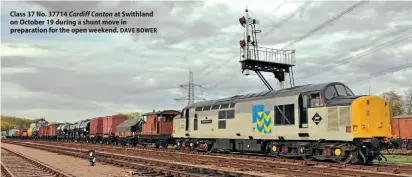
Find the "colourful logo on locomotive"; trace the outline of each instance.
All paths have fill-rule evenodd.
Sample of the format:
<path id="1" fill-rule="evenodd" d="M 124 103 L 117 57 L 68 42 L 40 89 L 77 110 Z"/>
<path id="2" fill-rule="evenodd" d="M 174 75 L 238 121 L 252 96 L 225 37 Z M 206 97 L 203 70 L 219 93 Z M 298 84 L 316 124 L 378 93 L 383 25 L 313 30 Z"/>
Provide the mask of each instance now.
<path id="1" fill-rule="evenodd" d="M 264 110 L 264 105 L 262 104 L 260 105 L 253 105 L 252 108 L 252 123 L 255 123 L 257 131 L 260 133 L 268 134 L 272 132 L 272 111 L 270 110 Z"/>

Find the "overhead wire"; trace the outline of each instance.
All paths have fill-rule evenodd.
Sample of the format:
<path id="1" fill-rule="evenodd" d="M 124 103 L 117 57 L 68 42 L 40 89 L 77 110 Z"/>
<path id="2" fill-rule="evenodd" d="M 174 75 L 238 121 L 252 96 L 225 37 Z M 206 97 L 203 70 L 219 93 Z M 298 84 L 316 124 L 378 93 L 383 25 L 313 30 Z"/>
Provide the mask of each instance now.
<path id="1" fill-rule="evenodd" d="M 346 50 L 347 51 L 336 55 L 334 55 L 328 58 L 340 58 L 344 57 L 350 52 L 356 51 L 367 48 L 371 46 L 377 45 L 377 44 L 383 40 L 378 40 L 380 39 L 384 39 L 386 33 L 381 33 L 383 34 L 378 34 L 380 35 L 375 38 L 378 39 L 368 43 L 359 45 L 358 46 L 354 46 Z M 312 67 L 308 67 L 304 68 L 299 70 L 310 70 L 314 68 Z M 402 30 L 402 31 L 398 33 L 403 33 L 405 32 L 409 30 Z M 329 64 L 328 67 L 333 65 L 334 64 Z M 316 57 L 319 58 L 321 57 Z M 372 37 L 371 35 L 370 37 Z M 374 35 L 373 37 L 375 37 Z"/>
<path id="2" fill-rule="evenodd" d="M 307 74 L 303 77 L 299 78 L 299 79 L 312 77 L 323 72 L 327 71 L 331 69 L 342 65 L 350 62 L 356 59 L 363 57 L 376 51 L 378 51 L 393 45 L 397 44 L 406 40 L 410 38 L 411 37 L 410 34 L 412 34 L 412 30 L 410 30 L 405 33 L 383 44 L 378 45 L 354 56 L 349 57 L 330 64 L 326 66 L 319 68 L 315 69 L 318 71 L 311 73 Z"/>
<path id="3" fill-rule="evenodd" d="M 390 73 L 392 73 L 406 69 L 411 68 L 412 68 L 412 61 L 411 63 L 403 64 L 399 66 L 391 68 L 387 70 L 381 71 L 373 74 L 369 76 L 362 77 L 352 80 L 345 82 L 347 84 L 352 84 L 361 82 L 365 80 L 366 80 L 383 75 Z"/>
<path id="4" fill-rule="evenodd" d="M 298 8 L 293 12 L 284 18 L 279 22 L 272 26 L 272 28 L 270 29 L 264 34 L 259 38 L 262 39 L 265 37 L 274 30 L 278 28 L 283 24 L 287 22 L 289 20 L 308 6 L 308 5 L 313 1 L 309 0 L 304 3 Z"/>
<path id="5" fill-rule="evenodd" d="M 283 50 L 287 48 L 291 47 L 297 43 L 307 38 L 313 34 L 314 33 L 324 28 L 328 25 L 334 21 L 338 20 L 344 16 L 345 15 L 351 12 L 357 8 L 367 2 L 364 0 L 358 2 L 341 12 L 332 18 L 328 20 L 323 23 L 297 39 L 291 42 L 287 45 L 286 45 L 281 49 Z"/>

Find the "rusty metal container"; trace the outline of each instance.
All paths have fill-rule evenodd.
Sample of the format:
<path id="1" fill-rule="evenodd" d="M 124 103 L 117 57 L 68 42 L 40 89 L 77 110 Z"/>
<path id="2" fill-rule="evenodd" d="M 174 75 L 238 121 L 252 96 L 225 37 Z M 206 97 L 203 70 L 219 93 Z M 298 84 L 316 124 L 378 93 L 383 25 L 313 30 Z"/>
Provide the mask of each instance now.
<path id="1" fill-rule="evenodd" d="M 412 115 L 408 115 L 404 116 L 397 116 L 392 118 L 391 122 L 392 130 L 392 134 L 394 138 L 408 139 L 412 139 Z"/>
<path id="2" fill-rule="evenodd" d="M 45 126 L 41 126 L 39 129 L 39 137 L 42 137 L 47 136 L 47 128 L 49 127 Z"/>
<path id="3" fill-rule="evenodd" d="M 45 136 L 53 137 L 57 136 L 57 128 L 58 128 L 60 124 L 52 124 L 48 126 L 47 127 L 47 135 Z"/>
<path id="4" fill-rule="evenodd" d="M 21 129 L 20 132 L 20 136 L 28 136 L 28 132 L 27 134 L 28 129 Z"/>
<path id="5" fill-rule="evenodd" d="M 99 117 L 95 118 L 92 118 L 90 122 L 90 135 L 96 136 L 98 135 L 102 135 L 103 133 L 103 123 L 104 117 Z"/>
<path id="6" fill-rule="evenodd" d="M 20 130 L 18 130 L 14 132 L 13 136 L 20 136 Z"/>
<path id="7" fill-rule="evenodd" d="M 106 135 L 115 135 L 116 130 L 116 126 L 122 123 L 126 120 L 128 119 L 128 117 L 124 115 L 114 115 L 112 116 L 107 116 L 103 118 L 103 134 Z"/>

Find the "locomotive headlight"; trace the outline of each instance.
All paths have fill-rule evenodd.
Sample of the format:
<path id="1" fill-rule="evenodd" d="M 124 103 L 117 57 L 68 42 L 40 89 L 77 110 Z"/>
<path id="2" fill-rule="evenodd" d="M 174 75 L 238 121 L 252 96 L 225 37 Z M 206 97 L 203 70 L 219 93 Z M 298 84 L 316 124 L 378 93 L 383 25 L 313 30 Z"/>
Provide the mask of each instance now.
<path id="1" fill-rule="evenodd" d="M 273 146 L 272 149 L 273 152 L 276 152 L 277 151 L 277 147 L 275 146 Z"/>
<path id="2" fill-rule="evenodd" d="M 335 149 L 335 151 L 334 152 L 336 156 L 340 156 L 341 154 L 341 150 L 339 149 Z"/>

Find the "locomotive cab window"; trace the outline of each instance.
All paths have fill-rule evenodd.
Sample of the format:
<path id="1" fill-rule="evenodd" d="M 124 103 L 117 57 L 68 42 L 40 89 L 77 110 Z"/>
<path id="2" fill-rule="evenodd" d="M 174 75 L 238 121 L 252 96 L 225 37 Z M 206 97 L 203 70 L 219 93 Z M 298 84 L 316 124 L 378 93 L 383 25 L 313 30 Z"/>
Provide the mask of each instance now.
<path id="1" fill-rule="evenodd" d="M 340 85 L 335 85 L 335 86 L 337 90 L 338 95 L 341 96 L 348 96 L 348 94 L 344 86 L 339 84 Z"/>
<path id="2" fill-rule="evenodd" d="M 355 96 L 355 94 L 347 87 L 345 87 L 346 91 L 348 94 L 348 96 Z"/>
<path id="3" fill-rule="evenodd" d="M 335 88 L 335 86 L 329 86 L 325 91 L 325 95 L 326 99 L 332 99 L 334 97 L 338 96 L 338 94 Z"/>
<path id="4" fill-rule="evenodd" d="M 310 94 L 309 99 L 309 104 L 310 104 L 309 106 L 310 108 L 314 108 L 323 106 L 323 105 L 320 98 L 320 94 L 318 93 L 313 93 L 315 94 Z"/>

